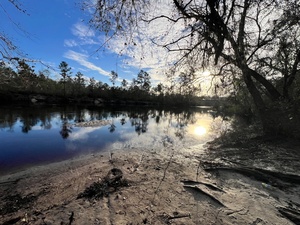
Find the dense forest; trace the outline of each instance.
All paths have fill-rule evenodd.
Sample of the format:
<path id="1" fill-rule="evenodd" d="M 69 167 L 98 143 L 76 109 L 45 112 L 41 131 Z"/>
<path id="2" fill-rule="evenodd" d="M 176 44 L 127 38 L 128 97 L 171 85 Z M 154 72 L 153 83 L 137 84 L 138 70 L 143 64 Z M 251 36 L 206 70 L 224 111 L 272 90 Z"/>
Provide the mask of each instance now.
<path id="1" fill-rule="evenodd" d="M 60 79 L 51 79 L 51 70 L 46 69 L 35 73 L 34 67 L 24 60 L 18 60 L 14 69 L 3 62 L 0 66 L 0 93 L 2 102 L 14 102 L 21 101 L 34 102 L 38 101 L 51 103 L 56 102 L 63 102 L 92 103 L 100 104 L 104 103 L 117 104 L 145 104 L 156 105 L 160 104 L 167 105 L 190 105 L 197 104 L 201 98 L 196 96 L 200 89 L 192 85 L 188 85 L 188 80 L 180 88 L 164 86 L 161 82 L 155 86 L 151 86 L 151 77 L 146 71 L 141 70 L 134 79 L 130 82 L 124 79 L 120 81 L 120 85 L 116 87 L 116 82 L 118 78 L 118 74 L 112 70 L 110 80 L 112 85 L 98 81 L 93 78 L 89 78 L 80 72 L 76 72 L 73 76 L 73 71 L 66 61 L 62 61 L 59 66 L 59 73 Z"/>

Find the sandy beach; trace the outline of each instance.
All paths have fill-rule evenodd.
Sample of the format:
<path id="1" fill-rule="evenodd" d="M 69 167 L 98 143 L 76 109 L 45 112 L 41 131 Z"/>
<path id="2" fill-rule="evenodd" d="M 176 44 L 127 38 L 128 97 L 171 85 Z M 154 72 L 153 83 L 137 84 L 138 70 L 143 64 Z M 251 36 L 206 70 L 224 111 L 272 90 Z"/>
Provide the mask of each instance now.
<path id="1" fill-rule="evenodd" d="M 0 212 L 0 224 L 71 224 L 75 225 L 90 224 L 116 225 L 163 224 L 189 225 L 196 224 L 229 224 L 250 225 L 276 224 L 281 225 L 296 224 L 298 223 L 280 213 L 280 209 L 289 209 L 298 213 L 300 203 L 299 195 L 300 191 L 300 184 L 277 187 L 250 177 L 240 172 L 227 171 L 216 166 L 216 161 L 211 168 L 219 168 L 218 171 L 207 170 L 208 163 L 205 157 L 208 146 L 200 145 L 182 149 L 165 148 L 153 150 L 139 149 L 109 151 L 43 166 L 33 167 L 17 173 L 4 175 L 0 179 L 0 191 L 1 195 Z M 96 184 L 108 189 L 95 197 L 78 197 L 86 190 Z M 117 177 L 111 171 L 120 171 Z"/>

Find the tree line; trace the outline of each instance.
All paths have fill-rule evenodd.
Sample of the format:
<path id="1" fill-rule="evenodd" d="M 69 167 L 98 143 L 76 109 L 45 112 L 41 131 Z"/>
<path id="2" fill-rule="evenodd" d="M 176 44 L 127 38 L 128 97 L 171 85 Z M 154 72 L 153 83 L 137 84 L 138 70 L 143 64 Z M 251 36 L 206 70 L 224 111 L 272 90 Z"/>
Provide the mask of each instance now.
<path id="1" fill-rule="evenodd" d="M 197 99 L 195 92 L 181 91 L 182 92 L 175 91 L 174 87 L 169 87 L 160 83 L 155 86 L 151 86 L 151 76 L 144 70 L 139 71 L 137 75 L 131 82 L 124 79 L 120 81 L 120 85 L 116 87 L 116 82 L 118 78 L 117 72 L 111 70 L 110 79 L 111 85 L 98 81 L 93 77 L 89 78 L 79 71 L 73 75 L 72 69 L 67 62 L 63 61 L 59 64 L 59 79 L 54 80 L 50 77 L 51 72 L 47 69 L 41 71 L 35 72 L 34 67 L 24 60 L 20 59 L 17 62 L 15 69 L 3 62 L 0 65 L 0 90 L 2 101 L 8 101 L 15 100 L 14 95 L 21 95 L 25 96 L 34 95 L 44 95 L 68 101 L 69 100 L 80 102 L 88 101 L 92 101 L 96 99 L 100 99 L 107 102 L 122 101 L 143 102 L 159 104 L 195 104 Z"/>

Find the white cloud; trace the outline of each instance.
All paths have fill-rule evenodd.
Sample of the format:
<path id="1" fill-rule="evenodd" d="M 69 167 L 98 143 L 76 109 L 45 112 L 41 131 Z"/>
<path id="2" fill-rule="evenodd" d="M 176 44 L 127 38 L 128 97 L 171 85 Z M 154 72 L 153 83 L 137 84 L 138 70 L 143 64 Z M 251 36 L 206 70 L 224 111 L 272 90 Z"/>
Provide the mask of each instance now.
<path id="1" fill-rule="evenodd" d="M 77 131 L 70 134 L 69 139 L 69 140 L 73 141 L 84 140 L 88 139 L 89 134 L 99 129 L 102 129 L 98 127 L 94 128 L 95 127 L 88 127 L 86 128 L 82 128 Z"/>
<path id="2" fill-rule="evenodd" d="M 74 25 L 72 28 L 72 33 L 76 36 L 82 38 L 89 37 L 93 37 L 95 36 L 95 32 L 92 29 L 81 22 L 79 22 L 75 24 Z"/>
<path id="3" fill-rule="evenodd" d="M 88 55 L 80 53 L 70 50 L 64 54 L 64 57 L 75 61 L 81 65 L 91 70 L 97 71 L 102 75 L 110 77 L 110 72 L 104 70 L 100 67 L 99 67 L 92 63 L 88 61 Z"/>
<path id="4" fill-rule="evenodd" d="M 112 52 L 126 56 L 128 56 L 123 62 L 129 66 L 137 68 L 144 68 L 150 75 L 154 82 L 152 83 L 164 82 L 166 77 L 165 73 L 173 63 L 177 61 L 182 55 L 182 53 L 167 50 L 164 46 L 166 43 L 170 43 L 182 36 L 185 31 L 185 23 L 180 21 L 174 24 L 166 19 L 161 18 L 148 23 L 140 23 L 139 30 L 135 32 L 130 36 L 130 40 L 133 40 L 136 44 L 130 46 L 126 45 L 127 41 L 123 36 L 115 36 L 109 43 L 109 47 Z M 172 1 L 159 1 L 157 2 L 153 1 L 150 10 L 151 14 L 148 13 L 148 19 L 162 15 L 173 15 L 174 11 L 170 5 L 172 5 Z M 180 42 L 181 47 L 188 44 L 185 40 Z"/>
<path id="5" fill-rule="evenodd" d="M 173 23 L 165 19 L 153 20 L 149 25 L 148 23 L 140 24 L 139 30 L 133 31 L 128 40 L 123 36 L 116 36 L 108 41 L 107 46 L 112 53 L 120 54 L 124 56 L 122 62 L 124 66 L 143 69 L 150 74 L 152 83 L 154 85 L 160 82 L 165 82 L 166 77 L 165 74 L 170 67 L 181 55 L 177 52 L 171 52 L 164 48 L 163 45 L 171 42 L 182 35 L 185 27 L 184 22 L 179 22 L 174 25 Z M 74 24 L 71 30 L 77 39 L 73 40 L 65 40 L 65 45 L 68 47 L 79 47 L 82 45 L 95 45 L 99 47 L 104 44 L 107 40 L 103 35 L 97 36 L 95 31 L 90 27 L 80 22 Z M 163 1 L 152 1 L 150 9 L 146 19 L 150 19 L 157 16 L 164 15 L 174 15 L 174 10 L 169 6 L 173 4 L 171 0 L 167 0 Z M 90 69 L 98 71 L 105 76 L 109 76 L 109 73 L 89 62 L 86 55 L 72 51 L 68 51 L 65 56 L 66 57 L 74 60 Z M 94 0 L 89 0 L 92 8 L 96 1 Z M 133 41 L 135 44 L 129 44 Z M 180 45 L 186 44 L 185 42 Z"/>
<path id="6" fill-rule="evenodd" d="M 78 46 L 78 43 L 74 40 L 70 39 L 66 39 L 68 40 L 64 40 L 64 45 L 68 47 L 73 47 Z"/>
<path id="7" fill-rule="evenodd" d="M 99 45 L 101 44 L 95 34 L 95 31 L 90 27 L 81 22 L 78 22 L 72 26 L 71 31 L 74 36 L 75 36 L 74 39 L 68 39 L 64 40 L 64 45 L 67 47 L 74 47 L 86 45 Z"/>

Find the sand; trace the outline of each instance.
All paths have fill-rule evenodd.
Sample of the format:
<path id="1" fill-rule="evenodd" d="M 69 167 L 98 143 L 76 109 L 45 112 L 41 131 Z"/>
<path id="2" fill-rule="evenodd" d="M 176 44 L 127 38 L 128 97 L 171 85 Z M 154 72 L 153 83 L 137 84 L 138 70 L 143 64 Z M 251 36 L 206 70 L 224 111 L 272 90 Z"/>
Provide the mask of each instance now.
<path id="1" fill-rule="evenodd" d="M 204 169 L 201 163 L 204 159 L 206 146 L 199 145 L 183 149 L 164 148 L 160 149 L 147 149 L 115 150 L 86 156 L 58 163 L 35 167 L 17 173 L 4 175 L 0 179 L 0 191 L 1 195 L 0 212 L 0 224 L 71 224 L 75 225 L 92 224 L 110 225 L 169 224 L 183 225 L 202 224 L 206 225 L 213 224 L 263 225 L 267 224 L 274 225 L 295 224 L 281 214 L 278 209 L 289 207 L 299 207 L 300 203 L 299 195 L 300 191 L 299 185 L 292 185 L 285 190 L 274 187 L 238 173 L 219 171 L 218 173 L 208 172 Z M 123 173 L 121 178 L 127 182 L 124 186 L 111 189 L 107 195 L 96 199 L 77 198 L 79 194 L 95 182 L 103 182 L 108 173 L 114 168 L 120 169 Z"/>

